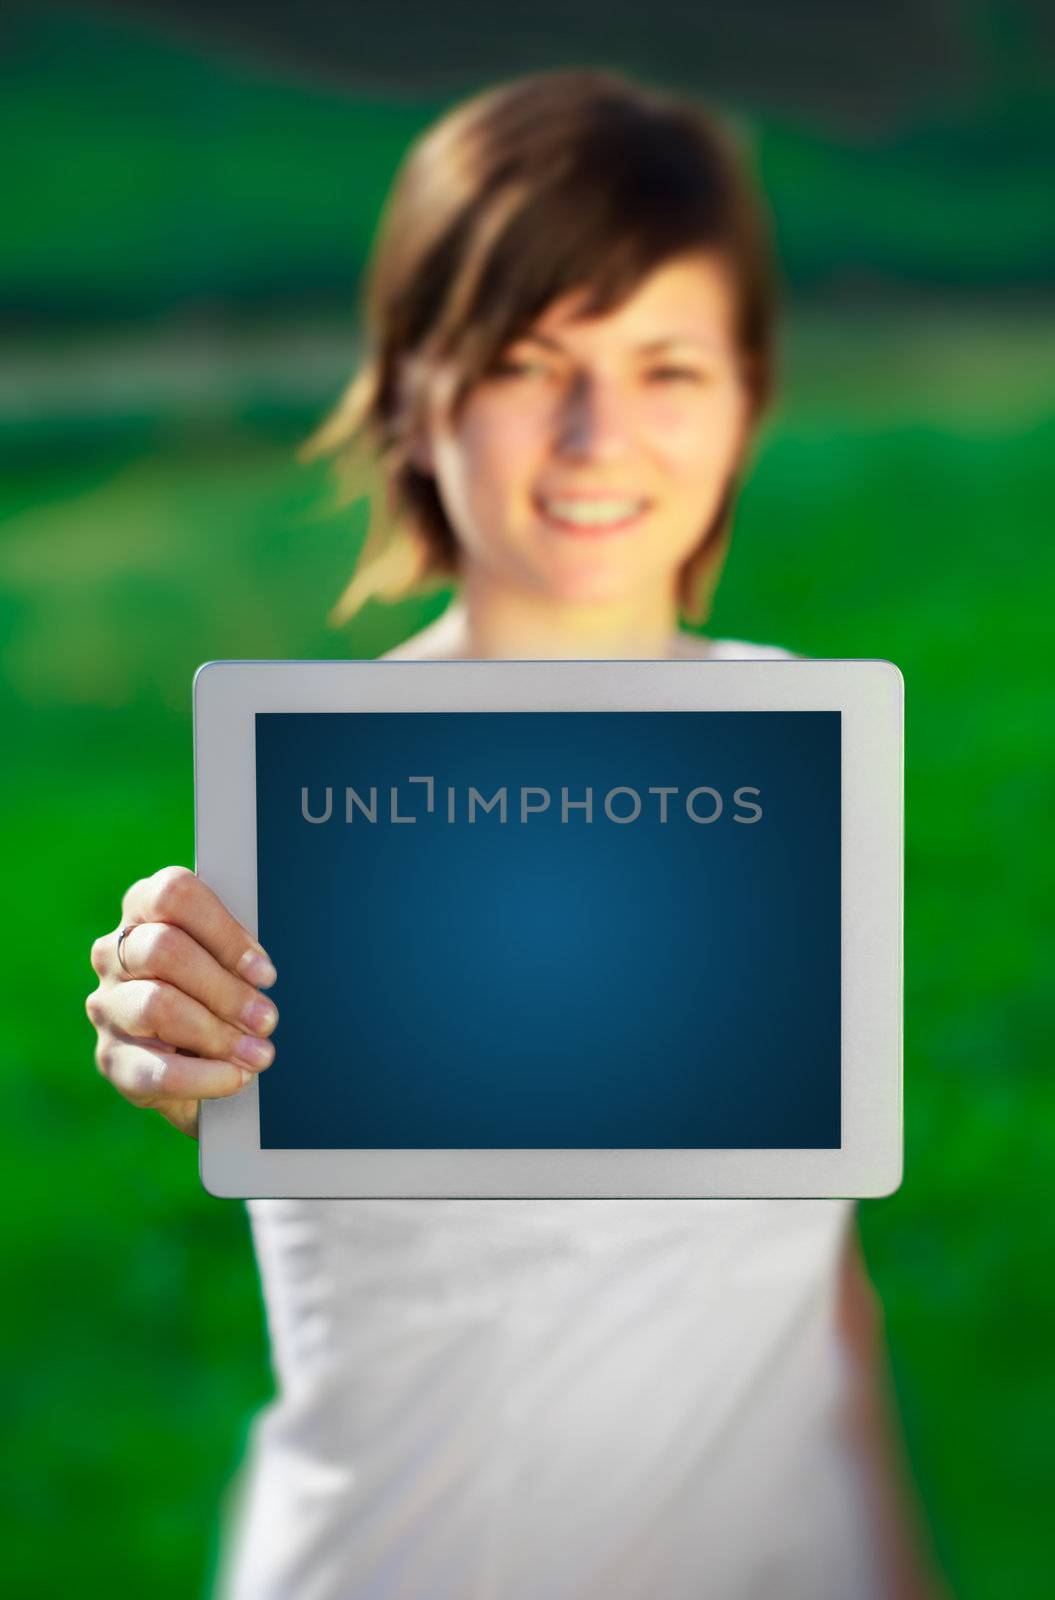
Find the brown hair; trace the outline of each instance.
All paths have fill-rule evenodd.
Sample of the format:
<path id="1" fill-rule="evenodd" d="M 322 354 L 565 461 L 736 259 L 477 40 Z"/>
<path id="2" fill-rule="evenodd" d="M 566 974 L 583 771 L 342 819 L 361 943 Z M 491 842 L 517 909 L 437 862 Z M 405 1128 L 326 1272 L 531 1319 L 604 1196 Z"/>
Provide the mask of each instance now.
<path id="1" fill-rule="evenodd" d="M 412 455 L 428 378 L 438 363 L 450 363 L 458 378 L 448 402 L 453 413 L 470 388 L 555 299 L 570 291 L 590 291 L 579 315 L 598 315 L 618 307 L 663 261 L 695 248 L 715 250 L 726 260 L 737 297 L 737 337 L 755 419 L 771 396 L 774 362 L 774 278 L 766 224 L 754 189 L 728 133 L 694 102 L 640 85 L 608 70 L 569 69 L 528 75 L 490 89 L 456 106 L 415 140 L 402 164 L 385 205 L 366 276 L 361 306 L 366 343 L 362 364 L 337 406 L 301 452 L 304 459 L 333 455 L 349 499 L 370 494 L 371 522 L 355 576 L 330 615 L 333 622 L 345 621 L 371 595 L 392 598 L 434 580 L 447 581 L 458 572 L 458 544 L 430 474 L 416 467 Z M 688 620 L 704 621 L 728 545 L 736 481 L 679 574 L 678 603 Z"/>

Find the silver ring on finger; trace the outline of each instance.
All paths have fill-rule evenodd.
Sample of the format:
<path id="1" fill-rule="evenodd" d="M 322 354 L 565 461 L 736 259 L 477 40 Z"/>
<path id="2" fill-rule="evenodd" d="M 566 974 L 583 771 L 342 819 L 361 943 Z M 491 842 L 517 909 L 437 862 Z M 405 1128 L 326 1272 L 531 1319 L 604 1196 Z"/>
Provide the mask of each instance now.
<path id="1" fill-rule="evenodd" d="M 127 975 L 135 976 L 127 966 L 123 957 L 122 948 L 123 942 L 136 924 L 127 924 L 122 928 L 118 938 L 116 951 L 118 962 Z"/>

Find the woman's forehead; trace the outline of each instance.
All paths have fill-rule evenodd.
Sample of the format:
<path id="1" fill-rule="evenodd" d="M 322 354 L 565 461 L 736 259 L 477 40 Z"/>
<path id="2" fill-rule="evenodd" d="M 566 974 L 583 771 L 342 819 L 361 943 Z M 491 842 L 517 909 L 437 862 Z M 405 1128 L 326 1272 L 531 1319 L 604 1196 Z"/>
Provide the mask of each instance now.
<path id="1" fill-rule="evenodd" d="M 733 296 L 725 263 L 713 255 L 698 253 L 659 264 L 616 308 L 585 317 L 579 314 L 590 293 L 589 285 L 557 298 L 531 325 L 525 334 L 559 348 L 570 348 L 599 341 L 616 342 L 646 351 L 675 343 L 709 345 L 726 340 L 732 325 Z"/>

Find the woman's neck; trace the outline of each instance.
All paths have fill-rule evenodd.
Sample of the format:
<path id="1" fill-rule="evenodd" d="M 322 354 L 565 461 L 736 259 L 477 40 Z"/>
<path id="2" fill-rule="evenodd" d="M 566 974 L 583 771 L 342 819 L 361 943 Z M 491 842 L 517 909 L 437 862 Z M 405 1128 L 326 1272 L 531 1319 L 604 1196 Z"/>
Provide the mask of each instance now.
<path id="1" fill-rule="evenodd" d="M 460 598 L 466 614 L 466 653 L 473 658 L 549 658 L 553 659 L 664 658 L 678 623 L 678 611 L 673 591 L 653 590 L 613 602 L 560 602 L 510 585 L 475 566 L 466 567 Z"/>

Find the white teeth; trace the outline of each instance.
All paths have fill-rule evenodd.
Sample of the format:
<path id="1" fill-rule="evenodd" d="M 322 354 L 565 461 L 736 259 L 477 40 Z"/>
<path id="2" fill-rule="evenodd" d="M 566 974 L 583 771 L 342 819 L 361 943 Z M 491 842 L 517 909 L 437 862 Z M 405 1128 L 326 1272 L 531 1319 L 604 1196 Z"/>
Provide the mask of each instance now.
<path id="1" fill-rule="evenodd" d="M 553 500 L 541 500 L 542 508 L 546 513 L 561 520 L 586 526 L 611 524 L 624 520 L 638 513 L 646 503 L 638 500 Z"/>

